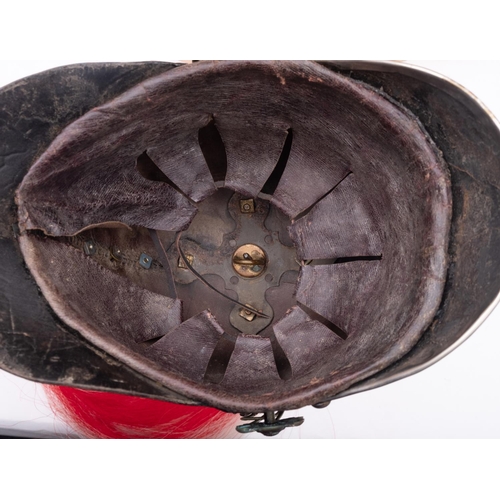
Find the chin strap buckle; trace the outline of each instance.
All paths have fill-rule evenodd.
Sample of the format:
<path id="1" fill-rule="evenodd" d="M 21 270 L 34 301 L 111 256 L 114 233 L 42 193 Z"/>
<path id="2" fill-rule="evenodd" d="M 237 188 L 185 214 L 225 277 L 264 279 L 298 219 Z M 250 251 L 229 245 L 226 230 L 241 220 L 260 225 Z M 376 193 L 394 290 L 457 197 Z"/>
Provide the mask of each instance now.
<path id="1" fill-rule="evenodd" d="M 296 417 L 281 419 L 284 412 L 282 411 L 277 412 L 271 411 L 266 412 L 241 414 L 241 420 L 245 421 L 249 421 L 252 423 L 243 424 L 236 427 L 236 430 L 241 433 L 259 432 L 265 436 L 274 436 L 278 434 L 286 428 L 291 427 L 296 427 L 302 425 L 304 421 L 304 417 Z"/>

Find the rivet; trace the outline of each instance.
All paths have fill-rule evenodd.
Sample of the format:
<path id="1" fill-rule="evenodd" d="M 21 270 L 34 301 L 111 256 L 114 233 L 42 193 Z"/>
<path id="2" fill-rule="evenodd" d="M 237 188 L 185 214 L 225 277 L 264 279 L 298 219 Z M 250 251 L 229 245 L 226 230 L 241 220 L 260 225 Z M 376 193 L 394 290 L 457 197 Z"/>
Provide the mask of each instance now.
<path id="1" fill-rule="evenodd" d="M 114 246 L 111 250 L 111 258 L 117 261 L 121 261 L 123 257 L 123 254 L 121 250 L 115 247 Z"/>
<path id="2" fill-rule="evenodd" d="M 87 255 L 92 255 L 96 253 L 96 247 L 95 243 L 91 240 L 86 240 L 83 246 L 84 253 Z"/>
<path id="3" fill-rule="evenodd" d="M 151 267 L 153 259 L 148 255 L 144 253 L 140 254 L 139 263 L 143 268 L 148 269 Z"/>

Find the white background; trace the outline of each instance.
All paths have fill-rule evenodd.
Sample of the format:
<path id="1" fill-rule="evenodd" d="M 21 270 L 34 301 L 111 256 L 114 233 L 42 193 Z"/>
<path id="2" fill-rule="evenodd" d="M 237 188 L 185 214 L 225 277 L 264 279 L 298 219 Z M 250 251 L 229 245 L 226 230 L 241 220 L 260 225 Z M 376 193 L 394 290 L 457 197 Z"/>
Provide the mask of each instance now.
<path id="1" fill-rule="evenodd" d="M 307 408 L 286 415 L 303 415 L 306 420 L 302 427 L 284 431 L 277 439 L 290 438 L 500 438 L 500 397 L 498 389 L 500 385 L 500 308 L 497 308 L 475 334 L 454 352 L 433 366 L 418 374 L 385 387 L 332 402 L 327 409 L 319 410 Z M 55 419 L 47 405 L 42 388 L 35 384 L 0 371 L 0 433 L 68 437 L 72 435 L 68 427 Z M 408 61 L 442 73 L 466 87 L 485 103 L 496 116 L 500 117 L 500 62 L 426 61 Z M 65 64 L 84 61 L 67 59 L 48 61 L 0 61 L 0 86 L 42 70 Z"/>

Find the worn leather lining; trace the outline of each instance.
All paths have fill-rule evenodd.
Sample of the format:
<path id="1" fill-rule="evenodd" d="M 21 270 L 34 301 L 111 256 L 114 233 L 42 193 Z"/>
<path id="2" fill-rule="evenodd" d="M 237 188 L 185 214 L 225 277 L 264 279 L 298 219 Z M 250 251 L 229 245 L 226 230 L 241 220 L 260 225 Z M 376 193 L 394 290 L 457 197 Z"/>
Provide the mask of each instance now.
<path id="1" fill-rule="evenodd" d="M 299 407 L 331 396 L 394 362 L 410 350 L 434 316 L 441 297 L 447 265 L 447 249 L 451 204 L 447 170 L 436 148 L 413 117 L 374 90 L 312 63 L 202 63 L 176 69 L 147 81 L 104 106 L 92 110 L 67 128 L 29 171 L 17 194 L 25 260 L 50 304 L 63 320 L 95 343 L 140 372 L 188 397 L 231 411 L 247 411 Z M 302 267 L 296 300 L 346 331 L 345 341 L 298 307 L 274 320 L 274 332 L 292 366 L 293 376 L 286 381 L 277 374 L 271 339 L 237 337 L 222 384 L 208 381 L 200 376 L 209 360 L 206 351 L 190 370 L 188 351 L 199 352 L 204 346 L 214 348 L 216 336 L 195 335 L 187 320 L 181 327 L 178 313 L 166 313 L 174 298 L 162 295 L 160 268 L 153 270 L 146 284 L 133 268 L 126 272 L 100 265 L 61 239 L 44 238 L 30 231 L 37 229 L 48 235 L 67 238 L 91 225 L 112 220 L 127 224 L 135 231 L 147 228 L 177 231 L 189 224 L 196 210 L 194 204 L 214 192 L 214 185 L 194 139 L 198 130 L 213 120 L 228 151 L 226 185 L 243 194 L 255 196 L 272 173 L 290 128 L 294 132 L 287 165 L 270 201 L 293 220 L 289 234 L 301 259 L 327 259 L 333 263 Z M 167 183 L 144 180 L 135 167 L 137 158 L 144 151 L 187 197 Z M 179 343 L 182 354 L 174 355 L 174 347 L 168 348 L 169 333 L 185 329 L 194 342 Z M 337 257 L 381 257 L 380 261 L 333 262 Z M 156 338 L 156 332 L 164 338 L 149 347 L 137 342 Z M 167 349 L 164 355 L 154 354 L 155 346 Z M 94 290 L 101 290 L 107 299 L 99 301 Z M 125 229 L 101 229 L 111 235 Z M 224 321 L 208 316 L 220 326 Z M 126 238 L 119 243 L 129 248 Z M 99 287 L 101 279 L 109 285 Z"/>

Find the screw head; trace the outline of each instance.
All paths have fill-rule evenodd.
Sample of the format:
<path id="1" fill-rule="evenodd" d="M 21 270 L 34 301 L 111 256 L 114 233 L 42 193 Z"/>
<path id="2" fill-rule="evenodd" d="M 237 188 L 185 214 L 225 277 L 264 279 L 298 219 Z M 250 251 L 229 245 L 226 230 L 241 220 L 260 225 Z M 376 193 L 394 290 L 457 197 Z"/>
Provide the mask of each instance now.
<path id="1" fill-rule="evenodd" d="M 267 258 L 265 252 L 259 246 L 252 244 L 247 244 L 237 248 L 233 255 L 232 260 L 233 269 L 241 276 L 245 278 L 254 278 L 260 276 L 263 272 L 267 264 Z"/>
<path id="2" fill-rule="evenodd" d="M 96 247 L 93 241 L 89 240 L 85 242 L 83 246 L 84 253 L 87 255 L 92 255 L 96 253 Z"/>
<path id="3" fill-rule="evenodd" d="M 255 211 L 255 203 L 253 199 L 243 199 L 245 200 L 240 200 L 240 211 L 243 213 L 254 213 Z"/>
<path id="4" fill-rule="evenodd" d="M 123 255 L 122 251 L 119 249 L 115 247 L 113 247 L 111 251 L 111 255 L 112 259 L 119 261 L 122 259 Z"/>
<path id="5" fill-rule="evenodd" d="M 140 254 L 139 263 L 143 268 L 148 269 L 151 267 L 153 259 L 148 255 L 144 253 Z"/>

